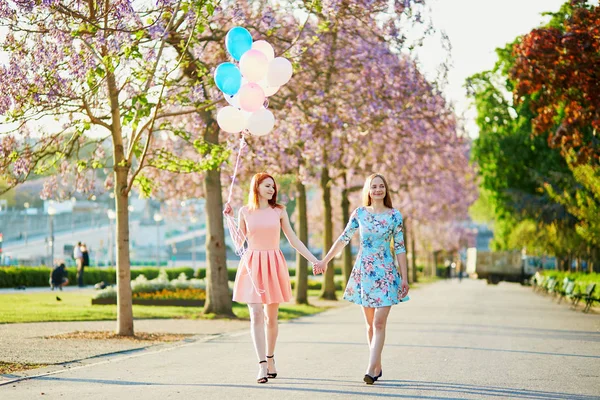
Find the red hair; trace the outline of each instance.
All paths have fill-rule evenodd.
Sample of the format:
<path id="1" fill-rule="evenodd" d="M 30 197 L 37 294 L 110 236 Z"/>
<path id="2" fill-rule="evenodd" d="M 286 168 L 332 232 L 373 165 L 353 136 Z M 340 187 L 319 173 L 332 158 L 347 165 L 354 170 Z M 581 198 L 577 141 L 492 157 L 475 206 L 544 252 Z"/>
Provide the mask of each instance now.
<path id="1" fill-rule="evenodd" d="M 261 172 L 254 175 L 251 181 L 250 188 L 249 196 L 248 205 L 250 209 L 259 209 L 259 200 L 260 196 L 259 191 L 259 187 L 262 182 L 267 179 L 272 179 L 274 184 L 274 193 L 271 199 L 268 200 L 268 204 L 273 208 L 283 208 L 283 206 L 277 203 L 277 195 L 278 191 L 276 182 L 274 178 L 268 173 Z"/>

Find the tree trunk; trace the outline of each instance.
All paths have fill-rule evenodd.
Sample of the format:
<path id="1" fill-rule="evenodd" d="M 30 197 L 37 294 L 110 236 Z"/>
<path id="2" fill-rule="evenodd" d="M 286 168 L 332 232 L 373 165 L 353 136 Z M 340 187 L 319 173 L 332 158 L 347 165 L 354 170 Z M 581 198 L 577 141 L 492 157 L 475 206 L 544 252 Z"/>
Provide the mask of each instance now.
<path id="1" fill-rule="evenodd" d="M 204 186 L 206 198 L 205 212 L 206 216 L 206 231 L 207 287 L 206 300 L 204 314 L 213 313 L 225 316 L 234 316 L 232 309 L 232 300 L 229 292 L 226 259 L 225 236 L 222 212 L 223 205 L 220 175 L 222 171 L 218 170 L 207 171 Z M 204 73 L 199 67 L 199 63 L 192 52 L 177 35 L 168 35 L 168 43 L 174 47 L 183 60 L 183 73 L 198 85 L 202 85 L 205 95 L 208 90 L 206 82 L 201 79 Z M 219 144 L 219 129 L 211 111 L 204 110 L 200 114 L 206 125 L 204 136 L 205 141 L 212 144 Z"/>
<path id="2" fill-rule="evenodd" d="M 122 191 L 127 188 L 129 167 L 115 167 L 115 184 L 114 188 L 116 211 L 116 237 L 117 279 L 117 334 L 124 336 L 134 336 L 132 304 L 132 294 L 131 285 L 129 233 L 128 195 Z"/>
<path id="3" fill-rule="evenodd" d="M 111 134 L 113 146 L 114 178 L 114 187 L 116 215 L 117 278 L 117 323 L 116 334 L 123 336 L 134 336 L 133 322 L 132 299 L 129 245 L 129 226 L 128 203 L 128 175 L 131 166 L 126 160 L 123 142 L 119 100 L 119 91 L 114 73 L 109 68 L 106 76 L 107 92 L 109 98 L 111 110 Z"/>
<path id="4" fill-rule="evenodd" d="M 207 287 L 204 314 L 212 313 L 224 316 L 234 317 L 232 309 L 232 299 L 229 291 L 224 230 L 222 211 L 223 207 L 222 188 L 220 177 L 221 171 L 217 169 L 207 171 L 204 181 L 204 188 L 206 199 L 205 209 L 206 219 L 206 250 L 207 268 L 206 273 Z M 218 136 L 219 132 L 216 124 L 213 120 L 207 127 L 204 136 L 206 142 L 218 145 Z"/>
<path id="5" fill-rule="evenodd" d="M 350 278 L 350 275 L 353 267 L 352 260 L 352 247 L 350 242 L 348 245 L 344 247 L 343 254 L 343 264 L 344 286 L 346 285 Z M 342 192 L 341 209 L 342 207 L 342 227 L 344 227 L 348 222 L 350 218 L 350 203 L 348 197 L 349 193 L 347 189 L 344 189 Z"/>
<path id="6" fill-rule="evenodd" d="M 308 270 L 307 272 L 308 265 L 307 260 L 302 255 L 297 252 L 296 255 L 296 291 L 295 295 L 297 304 L 308 304 Z M 308 236 L 307 215 L 306 192 L 305 186 L 299 178 L 296 182 L 297 196 L 298 223 L 297 228 L 299 238 L 308 248 Z"/>
<path id="7" fill-rule="evenodd" d="M 324 224 L 323 242 L 324 250 L 324 254 L 326 254 L 332 246 L 333 242 L 332 223 L 332 213 L 330 179 L 328 168 L 324 167 L 322 170 L 321 179 L 321 188 L 323 191 Z M 322 293 L 320 297 L 323 299 L 332 300 L 337 300 L 335 290 L 334 278 L 335 274 L 334 263 L 331 262 L 325 274 Z"/>

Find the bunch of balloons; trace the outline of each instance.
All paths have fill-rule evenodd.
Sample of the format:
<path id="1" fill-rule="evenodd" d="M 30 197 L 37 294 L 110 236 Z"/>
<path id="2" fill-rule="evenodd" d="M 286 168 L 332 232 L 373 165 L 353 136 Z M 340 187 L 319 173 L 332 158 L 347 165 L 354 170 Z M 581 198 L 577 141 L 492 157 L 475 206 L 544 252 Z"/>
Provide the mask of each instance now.
<path id="1" fill-rule="evenodd" d="M 226 34 L 226 49 L 233 58 L 239 62 L 239 66 L 232 62 L 226 62 L 219 65 L 215 71 L 214 78 L 217 86 L 223 93 L 226 100 L 230 105 L 219 110 L 217 117 L 217 122 L 222 130 L 229 133 L 237 133 L 247 129 L 251 134 L 258 136 L 266 135 L 273 129 L 275 122 L 274 114 L 265 107 L 267 97 L 274 95 L 282 85 L 286 84 L 292 77 L 292 66 L 289 60 L 282 57 L 275 57 L 274 49 L 268 42 L 261 40 L 254 42 L 250 33 L 244 27 L 234 27 Z"/>

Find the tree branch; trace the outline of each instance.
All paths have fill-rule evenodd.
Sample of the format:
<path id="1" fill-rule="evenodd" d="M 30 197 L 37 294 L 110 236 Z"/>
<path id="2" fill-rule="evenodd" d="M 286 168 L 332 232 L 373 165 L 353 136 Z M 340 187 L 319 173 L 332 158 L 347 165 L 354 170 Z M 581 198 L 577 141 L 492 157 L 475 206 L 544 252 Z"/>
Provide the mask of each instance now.
<path id="1" fill-rule="evenodd" d="M 88 103 L 85 98 L 85 97 L 82 96 L 83 105 L 86 112 L 92 123 L 99 125 L 104 127 L 110 131 L 112 127 L 108 124 L 97 117 L 93 115 Z"/>

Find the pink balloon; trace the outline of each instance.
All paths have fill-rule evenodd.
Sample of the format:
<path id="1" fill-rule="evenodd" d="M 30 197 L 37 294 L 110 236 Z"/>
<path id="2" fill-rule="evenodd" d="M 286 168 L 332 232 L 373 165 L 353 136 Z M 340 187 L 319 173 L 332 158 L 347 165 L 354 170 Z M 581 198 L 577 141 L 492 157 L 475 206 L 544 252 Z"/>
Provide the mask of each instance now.
<path id="1" fill-rule="evenodd" d="M 266 55 L 260 51 L 252 48 L 243 54 L 240 60 L 240 69 L 242 76 L 246 78 L 250 82 L 257 82 L 265 78 L 269 66 L 269 62 Z"/>
<path id="2" fill-rule="evenodd" d="M 259 110 L 262 106 L 264 102 L 265 98 L 265 94 L 262 88 L 258 84 L 254 83 L 247 83 L 241 87 L 238 93 L 240 106 L 244 111 L 253 112 Z"/>

